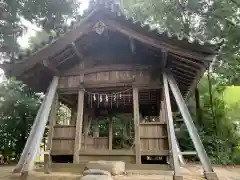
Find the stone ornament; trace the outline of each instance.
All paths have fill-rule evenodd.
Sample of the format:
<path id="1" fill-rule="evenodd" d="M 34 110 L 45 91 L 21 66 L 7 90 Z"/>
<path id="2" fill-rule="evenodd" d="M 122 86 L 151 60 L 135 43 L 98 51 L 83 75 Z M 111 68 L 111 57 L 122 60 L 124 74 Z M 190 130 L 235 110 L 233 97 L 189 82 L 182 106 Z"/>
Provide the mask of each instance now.
<path id="1" fill-rule="evenodd" d="M 104 31 L 106 27 L 106 25 L 102 22 L 100 21 L 96 23 L 94 27 L 95 30 L 97 34 L 101 35 Z"/>

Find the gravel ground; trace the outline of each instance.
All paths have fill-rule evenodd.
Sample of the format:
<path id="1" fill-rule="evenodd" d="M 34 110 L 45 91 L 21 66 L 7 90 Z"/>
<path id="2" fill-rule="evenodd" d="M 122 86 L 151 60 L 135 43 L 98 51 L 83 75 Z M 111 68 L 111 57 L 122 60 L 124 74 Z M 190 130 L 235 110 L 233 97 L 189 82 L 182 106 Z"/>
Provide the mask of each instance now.
<path id="1" fill-rule="evenodd" d="M 172 180 L 172 177 L 171 172 L 163 171 L 155 171 L 157 170 L 147 171 L 142 170 L 140 171 L 129 171 L 127 175 L 125 176 L 118 176 L 114 177 L 114 180 Z M 220 180 L 240 180 L 240 166 L 236 167 L 229 166 L 223 167 L 218 166 L 220 167 L 214 167 L 215 172 L 217 173 Z M 189 166 L 184 167 L 186 168 L 181 168 L 181 171 L 184 177 L 184 180 L 203 180 L 205 179 L 200 176 L 202 172 L 200 166 L 196 165 L 191 165 Z M 36 178 L 40 180 L 49 179 L 60 180 L 73 179 L 79 179 L 78 176 L 72 174 L 64 173 L 53 173 L 49 176 L 39 172 L 40 173 L 34 173 L 35 178 L 32 178 L 35 180 Z M 11 174 L 13 167 L 14 166 L 0 166 L 0 180 L 12 180 L 19 179 L 19 177 L 18 176 L 14 176 Z M 70 178 L 65 178 L 65 177 L 69 177 Z M 29 178 L 29 180 L 33 179 Z M 56 177 L 58 176 L 59 178 Z"/>

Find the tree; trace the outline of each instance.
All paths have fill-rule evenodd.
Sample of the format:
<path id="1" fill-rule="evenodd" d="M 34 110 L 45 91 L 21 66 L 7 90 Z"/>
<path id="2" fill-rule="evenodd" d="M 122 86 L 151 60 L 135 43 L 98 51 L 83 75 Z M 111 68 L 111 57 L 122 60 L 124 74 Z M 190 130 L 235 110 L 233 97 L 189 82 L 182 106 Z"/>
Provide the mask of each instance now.
<path id="1" fill-rule="evenodd" d="M 40 1 L 36 0 L 4 0 L 0 2 L 0 50 L 2 57 L 7 58 L 14 58 L 16 54 L 19 50 L 19 46 L 17 43 L 17 38 L 21 36 L 23 32 L 25 28 L 21 22 L 22 17 L 23 18 L 33 23 L 42 28 L 48 32 L 53 29 L 64 24 L 68 18 L 71 18 L 76 15 L 79 7 L 79 3 L 75 0 L 55 0 L 51 1 L 47 0 Z"/>
<path id="2" fill-rule="evenodd" d="M 226 87 L 221 84 L 218 78 L 210 76 L 212 88 L 211 89 L 211 96 L 209 90 L 209 80 L 206 74 L 201 80 L 198 86 L 200 95 L 199 97 L 201 113 L 202 117 L 200 123 L 198 120 L 197 115 L 195 112 L 196 104 L 193 96 L 190 97 L 188 103 L 189 109 L 200 135 L 207 152 L 213 163 L 222 164 L 230 164 L 240 160 L 236 158 L 236 154 L 238 154 L 237 147 L 240 140 L 240 134 L 238 133 L 236 124 L 239 124 L 240 119 L 236 117 L 239 110 L 239 105 L 237 108 L 236 104 L 228 106 L 224 98 L 224 94 Z M 181 130 L 178 137 L 180 142 L 180 145 L 183 150 L 193 150 L 193 144 L 189 144 L 191 141 L 189 136 L 185 125 L 181 125 Z M 231 109 L 234 105 L 235 110 Z"/>
<path id="3" fill-rule="evenodd" d="M 5 156 L 11 156 L 18 160 L 20 153 L 21 153 L 27 139 L 30 130 L 38 110 L 41 100 L 40 96 L 31 91 L 31 89 L 24 85 L 22 83 L 12 79 L 3 81 L 0 85 L 0 139 L 1 143 L 0 150 L 0 154 L 3 154 Z"/>

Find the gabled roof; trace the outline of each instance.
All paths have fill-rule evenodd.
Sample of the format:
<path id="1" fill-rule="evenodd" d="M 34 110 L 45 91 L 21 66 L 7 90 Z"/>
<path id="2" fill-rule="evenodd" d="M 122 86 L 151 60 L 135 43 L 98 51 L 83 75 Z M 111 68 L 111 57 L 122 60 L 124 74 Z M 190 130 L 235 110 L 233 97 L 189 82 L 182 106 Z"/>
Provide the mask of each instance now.
<path id="1" fill-rule="evenodd" d="M 208 42 L 203 42 L 196 40 L 194 40 L 186 36 L 176 35 L 170 33 L 166 31 L 162 31 L 158 28 L 151 28 L 150 25 L 143 24 L 130 17 L 127 17 L 121 9 L 119 5 L 113 2 L 112 0 L 104 1 L 96 0 L 98 1 L 91 1 L 90 7 L 88 9 L 80 20 L 72 24 L 71 29 L 64 29 L 64 32 L 58 32 L 56 37 L 50 37 L 49 43 L 40 47 L 34 52 L 18 59 L 15 64 L 5 64 L 1 65 L 7 76 L 14 76 L 33 86 L 30 81 L 33 81 L 29 77 L 37 73 L 43 73 L 47 70 L 44 67 L 44 63 L 47 59 L 47 63 L 54 62 L 55 66 L 50 70 L 58 72 L 59 71 L 58 66 L 68 60 L 73 56 L 81 59 L 81 55 L 76 50 L 77 47 L 71 43 L 81 40 L 82 37 L 98 27 L 100 25 L 122 34 L 141 43 L 145 44 L 152 48 L 159 49 L 162 51 L 167 51 L 171 56 L 171 58 L 176 58 L 172 62 L 176 63 L 177 61 L 182 62 L 189 62 L 190 65 L 186 64 L 182 64 L 178 67 L 184 68 L 177 73 L 188 72 L 183 69 L 192 65 L 200 71 L 208 66 L 212 61 L 212 56 L 216 54 L 220 46 L 212 44 Z M 47 77 L 50 79 L 53 74 L 49 73 Z M 62 59 L 58 57 L 59 54 L 65 57 Z M 196 76 L 203 73 L 197 72 Z M 200 79 L 197 76 L 193 79 Z M 42 79 L 46 80 L 46 78 L 39 78 Z M 193 81 L 191 80 L 190 86 Z M 65 53 L 66 50 L 69 53 Z M 187 76 L 194 75 L 191 74 Z"/>

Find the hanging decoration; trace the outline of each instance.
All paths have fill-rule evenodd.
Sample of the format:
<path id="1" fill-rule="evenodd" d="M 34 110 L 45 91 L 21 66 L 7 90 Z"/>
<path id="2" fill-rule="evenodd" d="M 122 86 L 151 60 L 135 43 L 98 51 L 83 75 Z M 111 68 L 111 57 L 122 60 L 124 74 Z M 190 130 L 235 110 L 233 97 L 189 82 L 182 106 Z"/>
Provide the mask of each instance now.
<path id="1" fill-rule="evenodd" d="M 121 101 L 122 100 L 124 105 L 125 105 L 126 99 L 127 96 L 129 100 L 130 103 L 131 101 L 131 92 L 132 88 L 130 88 L 123 91 L 117 92 L 115 92 L 111 94 L 101 93 L 93 92 L 89 92 L 85 90 L 85 94 L 86 92 L 88 95 L 88 103 L 92 104 L 89 106 L 93 107 L 93 103 L 96 102 L 98 107 L 100 106 L 100 102 L 102 105 L 102 103 L 106 106 L 110 105 L 112 109 L 114 103 L 118 108 Z"/>

